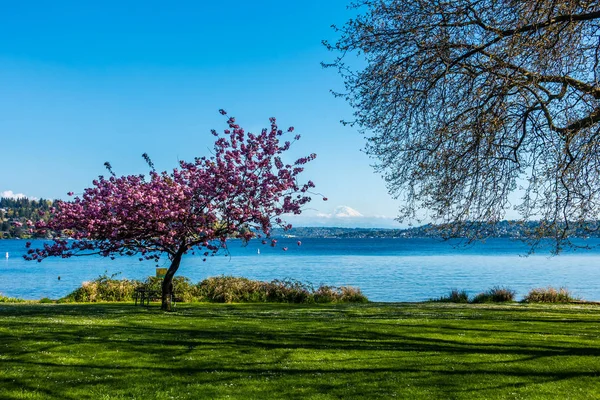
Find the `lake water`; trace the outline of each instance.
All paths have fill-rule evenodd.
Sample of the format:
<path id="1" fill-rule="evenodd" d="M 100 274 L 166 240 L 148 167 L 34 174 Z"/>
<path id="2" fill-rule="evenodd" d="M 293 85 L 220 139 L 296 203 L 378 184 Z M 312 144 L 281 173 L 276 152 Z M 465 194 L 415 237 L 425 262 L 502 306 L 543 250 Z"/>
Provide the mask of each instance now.
<path id="1" fill-rule="evenodd" d="M 209 257 L 205 263 L 200 256 L 186 255 L 177 274 L 197 282 L 209 276 L 228 275 L 264 280 L 290 278 L 315 284 L 358 286 L 371 300 L 388 302 L 421 301 L 446 295 L 453 288 L 465 290 L 472 295 L 498 285 L 516 290 L 519 299 L 533 287 L 566 287 L 575 295 L 587 300 L 600 301 L 600 248 L 571 251 L 552 258 L 547 251 L 525 257 L 528 248 L 522 243 L 508 239 L 493 239 L 468 247 L 456 247 L 450 243 L 427 239 L 312 239 L 292 238 L 279 240 L 279 247 L 273 248 L 254 241 L 244 248 L 235 240 L 229 244 L 230 256 Z M 155 273 L 155 262 L 139 262 L 136 257 L 121 257 L 114 260 L 100 257 L 49 258 L 40 263 L 22 260 L 25 252 L 25 240 L 0 240 L 0 293 L 6 296 L 28 299 L 60 298 L 77 288 L 84 281 L 92 280 L 102 274 L 119 274 L 118 278 L 142 279 Z M 599 245 L 600 240 L 591 238 L 586 244 Z M 160 266 L 169 266 L 166 259 L 160 261 Z M 42 241 L 34 241 L 33 246 L 40 246 Z M 296 240 L 302 240 L 302 246 L 297 246 Z M 287 252 L 282 251 L 283 246 L 290 248 Z M 10 258 L 4 258 L 7 251 Z"/>

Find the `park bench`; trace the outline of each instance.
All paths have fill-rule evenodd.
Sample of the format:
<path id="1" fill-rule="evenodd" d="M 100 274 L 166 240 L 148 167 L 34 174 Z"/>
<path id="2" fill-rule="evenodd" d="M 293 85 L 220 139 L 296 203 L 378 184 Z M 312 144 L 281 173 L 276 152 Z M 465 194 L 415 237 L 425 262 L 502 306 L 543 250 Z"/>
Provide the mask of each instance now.
<path id="1" fill-rule="evenodd" d="M 135 289 L 134 295 L 135 305 L 137 305 L 139 300 L 140 305 L 144 305 L 144 301 L 148 306 L 151 301 L 160 301 L 162 298 L 162 290 L 152 290 L 145 286 L 140 286 Z M 175 295 L 175 290 L 173 290 L 171 296 L 171 302 L 174 306 L 177 299 Z"/>
<path id="2" fill-rule="evenodd" d="M 151 300 L 152 301 L 160 300 L 162 294 L 160 290 L 152 290 L 144 286 L 141 286 L 137 288 L 136 287 L 134 295 L 135 305 L 137 305 L 139 300 L 140 305 L 144 305 L 144 301 L 148 306 Z"/>

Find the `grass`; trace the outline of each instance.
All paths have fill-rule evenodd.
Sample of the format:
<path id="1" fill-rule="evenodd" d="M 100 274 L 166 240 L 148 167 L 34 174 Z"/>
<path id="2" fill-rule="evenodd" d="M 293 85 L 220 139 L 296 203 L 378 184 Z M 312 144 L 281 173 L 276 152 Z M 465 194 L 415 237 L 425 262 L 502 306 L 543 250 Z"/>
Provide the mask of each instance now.
<path id="1" fill-rule="evenodd" d="M 406 304 L 338 304 L 330 305 L 250 304 L 178 304 L 176 313 L 162 313 L 157 306 L 135 307 L 131 304 L 2 304 L 0 308 L 0 398 L 5 399 L 266 399 L 402 398 L 419 399 L 545 399 L 550 398 L 573 399 L 600 398 L 600 321 L 597 306 L 530 304 L 476 305 L 440 303 Z"/>

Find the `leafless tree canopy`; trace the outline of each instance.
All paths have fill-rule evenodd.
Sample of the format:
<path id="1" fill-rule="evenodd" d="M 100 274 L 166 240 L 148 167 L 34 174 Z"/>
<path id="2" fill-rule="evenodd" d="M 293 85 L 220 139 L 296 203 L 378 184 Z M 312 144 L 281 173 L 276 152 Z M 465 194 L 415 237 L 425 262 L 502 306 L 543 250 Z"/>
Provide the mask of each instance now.
<path id="1" fill-rule="evenodd" d="M 535 237 L 552 236 L 559 250 L 575 228 L 595 230 L 600 214 L 600 2 L 596 0 L 380 0 L 355 3 L 359 16 L 337 29 L 341 38 L 334 44 L 324 43 L 340 55 L 330 66 L 337 67 L 345 81 L 346 93 L 341 93 L 355 109 L 355 123 L 368 133 L 367 151 L 377 162 L 376 168 L 385 176 L 391 194 L 404 201 L 399 218 L 417 220 L 422 210 L 428 210 L 426 217 L 438 223 L 453 223 L 457 234 L 472 221 L 495 222 L 504 219 L 507 209 L 514 207 L 525 220 L 542 220 L 542 226 L 531 234 Z M 509 203 L 509 193 L 517 191 L 521 200 L 516 204 Z"/>

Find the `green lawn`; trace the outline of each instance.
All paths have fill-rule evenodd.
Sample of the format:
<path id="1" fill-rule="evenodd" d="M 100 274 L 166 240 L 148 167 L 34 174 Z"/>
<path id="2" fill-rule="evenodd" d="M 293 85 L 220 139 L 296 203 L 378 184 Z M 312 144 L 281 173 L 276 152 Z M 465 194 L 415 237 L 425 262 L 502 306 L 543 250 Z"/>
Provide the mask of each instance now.
<path id="1" fill-rule="evenodd" d="M 376 304 L 357 305 L 292 305 L 264 304 L 219 305 L 211 304 L 177 305 L 177 312 L 163 313 L 156 304 L 148 308 L 124 304 L 76 305 L 38 304 L 0 304 L 0 399 L 103 399 L 294 398 L 305 399 L 354 398 L 493 399 L 497 398 L 580 399 L 600 398 L 600 307 L 533 305 Z"/>

